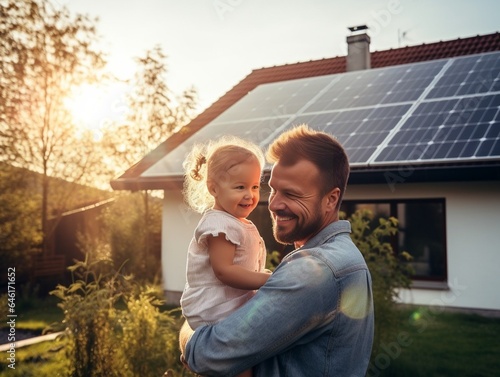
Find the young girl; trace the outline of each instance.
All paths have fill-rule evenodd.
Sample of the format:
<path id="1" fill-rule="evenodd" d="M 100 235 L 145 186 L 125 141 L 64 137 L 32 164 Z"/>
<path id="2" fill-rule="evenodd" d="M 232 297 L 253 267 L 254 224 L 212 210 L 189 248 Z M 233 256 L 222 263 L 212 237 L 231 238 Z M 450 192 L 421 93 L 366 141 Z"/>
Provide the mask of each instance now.
<path id="1" fill-rule="evenodd" d="M 188 249 L 187 266 L 187 282 L 181 300 L 182 312 L 192 329 L 205 324 L 213 324 L 227 316 L 249 300 L 266 281 L 271 273 L 264 271 L 266 252 L 264 243 L 255 225 L 245 218 L 257 207 L 260 196 L 259 191 L 264 159 L 262 152 L 256 145 L 234 137 L 225 137 L 217 141 L 195 146 L 184 163 L 185 175 L 184 196 L 189 206 L 202 215 Z M 247 370 L 238 376 L 252 376 L 251 370 Z"/>

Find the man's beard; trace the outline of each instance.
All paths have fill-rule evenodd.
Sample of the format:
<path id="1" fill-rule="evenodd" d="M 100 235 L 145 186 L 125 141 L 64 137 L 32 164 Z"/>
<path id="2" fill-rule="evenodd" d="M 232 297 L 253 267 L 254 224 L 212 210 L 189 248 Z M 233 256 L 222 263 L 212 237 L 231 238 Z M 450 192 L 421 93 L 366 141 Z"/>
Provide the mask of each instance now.
<path id="1" fill-rule="evenodd" d="M 319 231 L 323 221 L 320 214 L 321 213 L 320 209 L 319 204 L 315 212 L 315 217 L 308 220 L 307 223 L 301 223 L 300 219 L 294 215 L 293 215 L 295 223 L 295 226 L 291 230 L 286 232 L 278 226 L 274 217 L 273 218 L 273 235 L 277 242 L 284 244 L 292 244 L 295 242 L 304 240 L 308 239 Z M 286 213 L 282 211 L 277 211 L 274 216 L 283 217 L 287 217 Z"/>

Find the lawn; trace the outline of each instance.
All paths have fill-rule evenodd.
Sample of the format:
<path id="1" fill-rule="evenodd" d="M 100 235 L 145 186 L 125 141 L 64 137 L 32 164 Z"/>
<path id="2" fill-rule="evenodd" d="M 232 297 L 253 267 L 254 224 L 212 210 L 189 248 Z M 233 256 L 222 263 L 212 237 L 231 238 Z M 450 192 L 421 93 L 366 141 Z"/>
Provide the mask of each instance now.
<path id="1" fill-rule="evenodd" d="M 372 377 L 378 376 L 387 377 L 397 376 L 414 377 L 444 376 L 479 377 L 498 376 L 500 369 L 500 318 L 489 318 L 471 314 L 445 313 L 428 308 L 406 307 L 399 310 L 399 319 L 396 325 L 398 330 L 394 340 L 383 345 L 379 354 L 372 358 L 367 376 Z M 16 349 L 16 371 L 7 368 L 8 362 L 4 356 L 0 361 L 0 376 L 64 376 L 65 367 L 64 339 Z M 20 315 L 18 325 L 22 329 L 41 329 L 55 321 L 62 321 L 62 311 L 56 307 L 57 300 L 51 298 L 46 301 L 37 301 L 31 308 L 26 307 Z"/>
<path id="2" fill-rule="evenodd" d="M 12 377 L 17 376 L 29 377 L 33 376 L 65 376 L 64 371 L 68 369 L 65 363 L 64 344 L 65 340 L 57 340 L 50 342 L 45 342 L 30 346 L 16 349 L 15 358 L 15 369 L 9 368 L 8 352 L 3 353 L 5 357 L 0 358 L 0 376 Z M 22 334 L 29 333 L 36 335 L 40 334 L 52 324 L 63 320 L 63 311 L 56 305 L 59 300 L 54 297 L 50 296 L 44 299 L 21 300 L 16 308 L 18 317 L 16 319 L 16 340 L 23 339 Z M 5 343 L 7 339 L 2 339 L 0 343 Z M 3 323 L 1 328 L 5 328 Z"/>
<path id="3" fill-rule="evenodd" d="M 383 353 L 376 356 L 372 359 L 368 376 L 398 376 L 413 377 L 436 376 L 459 376 L 463 377 L 498 376 L 500 369 L 500 318 L 489 318 L 472 314 L 467 314 L 440 312 L 436 309 L 414 307 L 401 310 L 397 338 L 385 346 Z"/>
<path id="4" fill-rule="evenodd" d="M 64 349 L 64 340 L 56 340 L 51 342 L 45 342 L 17 349 L 15 355 L 15 369 L 8 368 L 9 362 L 8 357 L 3 357 L 0 361 L 0 377 L 57 377 L 55 376 L 67 377 L 68 368 L 67 361 Z"/>
<path id="5" fill-rule="evenodd" d="M 64 316 L 62 310 L 56 305 L 60 300 L 53 296 L 49 296 L 43 299 L 34 299 L 30 301 L 24 300 L 18 310 L 17 329 L 29 330 L 41 332 L 49 326 L 54 323 L 62 321 Z"/>

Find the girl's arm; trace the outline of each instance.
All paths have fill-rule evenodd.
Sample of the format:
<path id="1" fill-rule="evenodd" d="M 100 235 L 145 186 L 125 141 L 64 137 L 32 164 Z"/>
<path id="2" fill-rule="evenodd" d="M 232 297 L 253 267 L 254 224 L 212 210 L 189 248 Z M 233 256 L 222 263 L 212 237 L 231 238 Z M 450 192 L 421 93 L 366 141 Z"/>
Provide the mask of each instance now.
<path id="1" fill-rule="evenodd" d="M 218 279 L 225 284 L 234 288 L 250 290 L 254 290 L 260 288 L 266 282 L 271 273 L 263 272 L 259 272 L 251 271 L 239 265 L 233 264 L 236 246 L 227 240 L 223 234 L 216 237 L 208 236 L 208 251 L 211 264 L 215 274 Z"/>

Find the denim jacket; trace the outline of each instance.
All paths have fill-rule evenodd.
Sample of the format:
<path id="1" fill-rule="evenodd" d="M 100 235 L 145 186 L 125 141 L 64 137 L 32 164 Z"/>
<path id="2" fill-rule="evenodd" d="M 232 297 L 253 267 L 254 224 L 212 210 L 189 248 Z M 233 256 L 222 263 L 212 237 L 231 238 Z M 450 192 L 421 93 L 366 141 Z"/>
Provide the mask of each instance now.
<path id="1" fill-rule="evenodd" d="M 346 221 L 337 221 L 330 224 L 299 248 L 286 256 L 265 284 L 250 301 L 231 315 L 217 324 L 198 328 L 189 341 L 184 355 L 191 369 L 204 376 L 233 376 L 253 366 L 253 377 L 298 377 L 331 376 L 356 377 L 365 375 L 370 358 L 374 328 L 373 301 L 370 273 L 361 254 L 350 238 L 350 224 Z"/>

